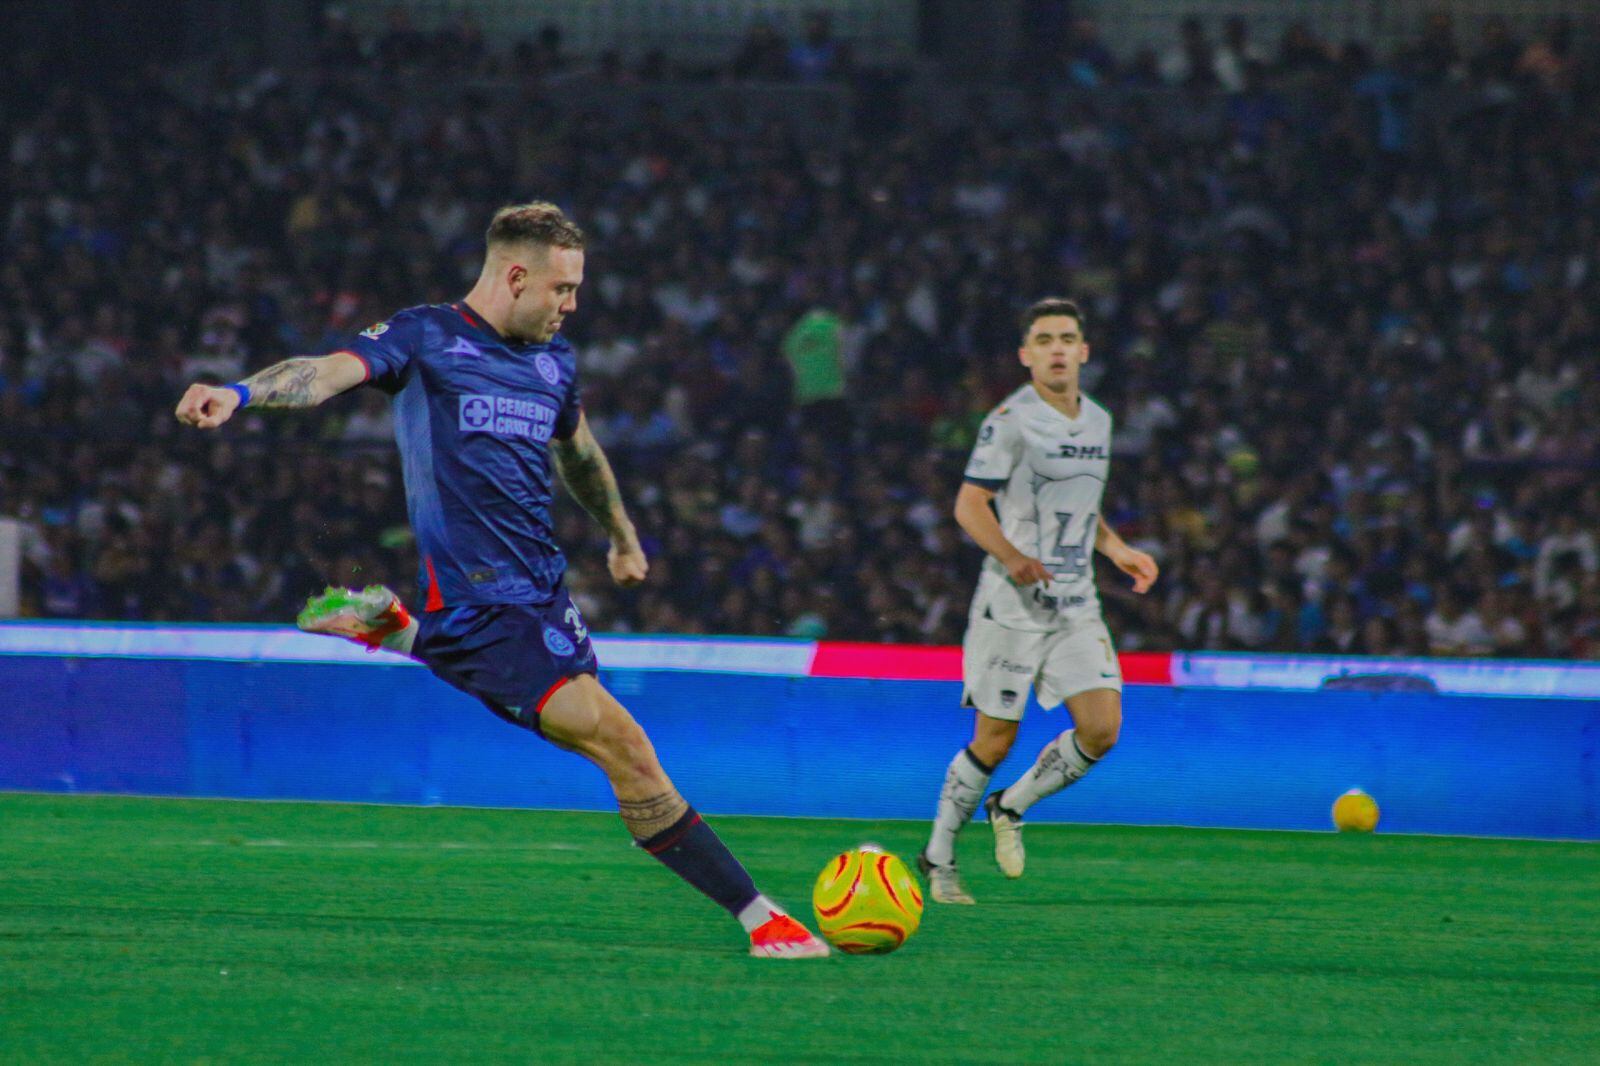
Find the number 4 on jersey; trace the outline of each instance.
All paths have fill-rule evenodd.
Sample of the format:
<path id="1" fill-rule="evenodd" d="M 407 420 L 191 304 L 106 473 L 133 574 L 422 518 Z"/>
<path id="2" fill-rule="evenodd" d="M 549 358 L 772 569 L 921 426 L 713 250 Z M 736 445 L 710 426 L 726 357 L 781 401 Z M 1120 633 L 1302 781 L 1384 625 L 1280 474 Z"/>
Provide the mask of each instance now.
<path id="1" fill-rule="evenodd" d="M 1056 575 L 1059 580 L 1078 577 L 1088 572 L 1097 528 L 1097 514 L 1089 514 L 1081 541 L 1076 543 L 1067 543 L 1074 514 L 1066 512 L 1056 512 L 1058 523 L 1057 541 L 1052 548 L 1050 557 L 1045 559 L 1046 564 L 1061 569 Z"/>

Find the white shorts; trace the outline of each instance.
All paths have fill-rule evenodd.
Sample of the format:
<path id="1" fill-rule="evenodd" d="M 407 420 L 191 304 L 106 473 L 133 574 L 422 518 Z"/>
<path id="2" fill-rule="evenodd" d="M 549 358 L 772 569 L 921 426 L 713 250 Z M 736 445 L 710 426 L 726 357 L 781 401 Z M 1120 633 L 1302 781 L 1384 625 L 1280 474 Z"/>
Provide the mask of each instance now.
<path id="1" fill-rule="evenodd" d="M 1082 692 L 1097 689 L 1123 690 L 1120 667 L 1109 632 L 1101 619 L 1093 619 L 1063 630 L 1039 632 L 1010 629 L 982 617 L 970 621 L 963 644 L 963 706 L 974 708 L 991 717 L 1012 721 L 1022 720 L 1030 685 L 1035 689 L 1040 705 L 1049 709 Z"/>

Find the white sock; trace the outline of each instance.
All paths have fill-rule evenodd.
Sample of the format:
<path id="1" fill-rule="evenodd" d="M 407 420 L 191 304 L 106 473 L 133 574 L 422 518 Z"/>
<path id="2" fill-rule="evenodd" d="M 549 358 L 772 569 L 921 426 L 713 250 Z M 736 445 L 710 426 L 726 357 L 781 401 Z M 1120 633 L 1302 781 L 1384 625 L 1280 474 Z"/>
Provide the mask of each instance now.
<path id="1" fill-rule="evenodd" d="M 384 638 L 380 642 L 384 648 L 409 656 L 420 627 L 416 620 L 412 619 L 406 627 Z"/>
<path id="2" fill-rule="evenodd" d="M 764 895 L 759 895 L 739 912 L 737 918 L 747 933 L 752 933 L 762 925 L 771 920 L 774 914 L 781 915 L 788 913 Z"/>
<path id="3" fill-rule="evenodd" d="M 930 838 L 924 853 L 931 864 L 942 866 L 953 863 L 956 836 L 972 816 L 985 793 L 993 770 L 981 764 L 965 747 L 951 760 L 945 777 Z"/>
<path id="4" fill-rule="evenodd" d="M 1060 791 L 1078 780 L 1092 768 L 1098 760 L 1087 756 L 1077 744 L 1074 730 L 1067 730 L 1044 747 L 1035 763 L 1022 777 L 1003 792 L 999 802 L 1005 809 L 1020 815 L 1040 799 Z"/>

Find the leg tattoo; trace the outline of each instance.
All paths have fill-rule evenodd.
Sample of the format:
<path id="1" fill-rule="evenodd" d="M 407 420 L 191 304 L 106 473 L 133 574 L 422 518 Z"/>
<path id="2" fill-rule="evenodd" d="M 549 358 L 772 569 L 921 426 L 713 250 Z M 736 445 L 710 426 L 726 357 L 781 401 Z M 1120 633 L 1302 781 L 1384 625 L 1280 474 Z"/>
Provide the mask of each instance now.
<path id="1" fill-rule="evenodd" d="M 619 813 L 625 825 L 636 840 L 644 840 L 653 837 L 678 821 L 688 808 L 687 801 L 674 789 L 642 800 L 618 800 Z"/>

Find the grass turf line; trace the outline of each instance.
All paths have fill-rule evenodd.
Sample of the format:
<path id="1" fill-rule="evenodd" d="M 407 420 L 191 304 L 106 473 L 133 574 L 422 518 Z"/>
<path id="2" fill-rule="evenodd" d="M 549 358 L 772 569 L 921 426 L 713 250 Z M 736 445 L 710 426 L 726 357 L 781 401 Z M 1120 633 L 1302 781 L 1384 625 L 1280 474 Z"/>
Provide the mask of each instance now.
<path id="1" fill-rule="evenodd" d="M 1600 849 L 1588 844 L 1103 827 L 1030 826 L 1028 877 L 1008 883 L 988 862 L 985 824 L 963 834 L 961 860 L 978 908 L 929 907 L 921 931 L 896 955 L 794 964 L 747 959 L 738 926 L 631 846 L 616 818 L 597 814 L 0 795 L 0 1061 L 705 1062 L 1597 1062 L 1600 1051 Z M 832 853 L 869 838 L 910 859 L 925 835 L 920 824 L 712 818 L 765 889 L 808 917 L 810 882 Z"/>

